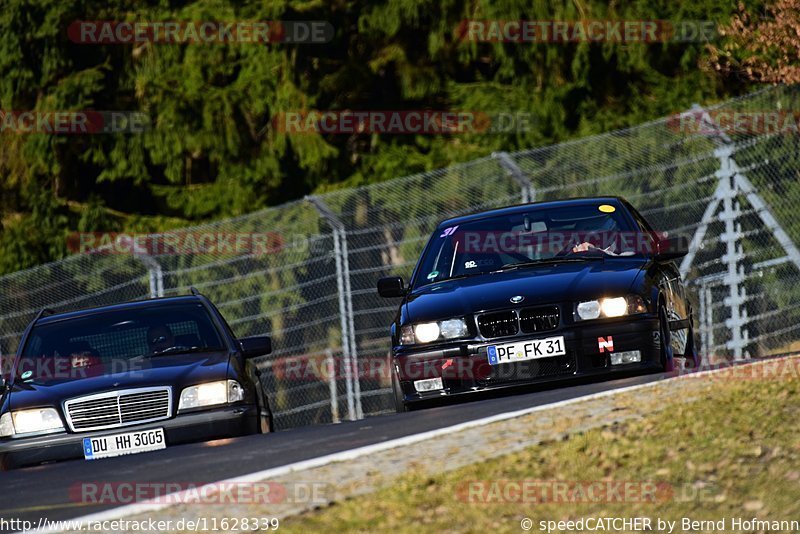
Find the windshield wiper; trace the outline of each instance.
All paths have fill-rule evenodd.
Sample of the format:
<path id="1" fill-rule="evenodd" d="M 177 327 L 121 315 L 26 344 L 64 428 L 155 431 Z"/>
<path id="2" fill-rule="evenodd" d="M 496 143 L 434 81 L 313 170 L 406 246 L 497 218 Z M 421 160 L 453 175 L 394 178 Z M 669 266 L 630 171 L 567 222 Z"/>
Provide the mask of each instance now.
<path id="1" fill-rule="evenodd" d="M 481 274 L 487 274 L 484 272 L 477 272 L 473 273 L 464 273 L 445 278 L 431 280 L 429 283 L 417 287 L 424 287 L 435 284 L 448 281 L 466 278 L 474 276 Z"/>
<path id="2" fill-rule="evenodd" d="M 566 257 L 556 257 L 508 264 L 496 270 L 490 271 L 478 271 L 471 273 L 463 273 L 451 277 L 433 280 L 427 285 L 454 280 L 488 274 L 492 274 L 516 269 L 542 265 L 563 263 L 587 262 L 605 258 L 605 254 L 597 255 L 593 254 L 585 255 L 580 256 Z"/>
<path id="3" fill-rule="evenodd" d="M 548 265 L 560 263 L 577 263 L 588 262 L 600 259 L 601 261 L 604 256 L 599 256 L 593 255 L 591 256 L 561 257 L 556 257 L 544 259 L 508 264 L 489 273 L 496 273 L 525 268 L 543 265 Z"/>
<path id="4" fill-rule="evenodd" d="M 196 347 L 174 346 L 163 350 L 143 355 L 146 357 L 150 357 L 166 355 L 188 354 L 202 352 L 216 352 L 224 350 L 222 347 Z"/>

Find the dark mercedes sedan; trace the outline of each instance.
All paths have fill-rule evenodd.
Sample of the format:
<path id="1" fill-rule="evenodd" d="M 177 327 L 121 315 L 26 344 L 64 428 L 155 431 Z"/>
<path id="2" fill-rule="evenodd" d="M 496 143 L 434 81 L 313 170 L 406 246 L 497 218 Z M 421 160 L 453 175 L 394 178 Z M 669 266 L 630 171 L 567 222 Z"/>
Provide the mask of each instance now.
<path id="1" fill-rule="evenodd" d="M 236 339 L 222 316 L 208 299 L 194 291 L 192 295 L 133 302 L 66 313 L 40 312 L 24 333 L 10 373 L 4 381 L 0 403 L 0 461 L 3 468 L 71 458 L 95 459 L 160 449 L 180 443 L 271 431 L 272 419 L 268 401 L 251 359 L 271 352 L 271 338 L 264 336 Z"/>
<path id="2" fill-rule="evenodd" d="M 438 226 L 425 247 L 407 286 L 401 277 L 382 278 L 377 282 L 380 296 L 403 298 L 391 328 L 395 401 L 398 412 L 423 405 L 425 401 L 494 388 L 648 370 L 673 370 L 673 357 L 681 357 L 686 367 L 699 366 L 692 323 L 692 310 L 674 260 L 687 254 L 687 239 L 655 232 L 644 218 L 624 199 L 612 197 L 577 199 L 514 206 L 446 220 Z"/>

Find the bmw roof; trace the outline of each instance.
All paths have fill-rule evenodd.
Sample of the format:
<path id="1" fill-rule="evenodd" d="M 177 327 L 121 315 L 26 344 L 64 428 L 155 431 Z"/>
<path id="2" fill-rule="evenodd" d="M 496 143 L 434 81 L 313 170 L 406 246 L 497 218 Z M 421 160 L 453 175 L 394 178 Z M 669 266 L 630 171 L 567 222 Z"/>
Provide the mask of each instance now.
<path id="1" fill-rule="evenodd" d="M 490 210 L 477 212 L 444 220 L 439 225 L 439 227 L 456 225 L 491 217 L 528 212 L 533 208 L 537 209 L 544 208 L 554 208 L 581 205 L 586 205 L 607 203 L 617 206 L 626 202 L 620 197 L 608 196 L 604 197 L 585 197 L 551 201 L 547 201 L 514 205 Z"/>

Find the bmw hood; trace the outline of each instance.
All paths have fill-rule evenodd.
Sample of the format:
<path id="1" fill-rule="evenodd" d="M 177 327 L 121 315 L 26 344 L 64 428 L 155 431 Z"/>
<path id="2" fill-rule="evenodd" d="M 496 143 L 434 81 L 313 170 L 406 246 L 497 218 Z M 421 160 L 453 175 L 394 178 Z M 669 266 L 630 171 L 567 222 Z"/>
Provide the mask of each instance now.
<path id="1" fill-rule="evenodd" d="M 587 300 L 604 296 L 622 296 L 635 291 L 636 282 L 648 264 L 646 259 L 611 259 L 573 263 L 546 264 L 502 272 L 483 274 L 431 284 L 416 290 L 409 295 L 403 310 L 405 315 L 403 322 L 420 322 L 467 315 L 488 310 L 531 306 L 568 301 Z M 512 303 L 511 298 L 523 296 L 520 303 Z"/>

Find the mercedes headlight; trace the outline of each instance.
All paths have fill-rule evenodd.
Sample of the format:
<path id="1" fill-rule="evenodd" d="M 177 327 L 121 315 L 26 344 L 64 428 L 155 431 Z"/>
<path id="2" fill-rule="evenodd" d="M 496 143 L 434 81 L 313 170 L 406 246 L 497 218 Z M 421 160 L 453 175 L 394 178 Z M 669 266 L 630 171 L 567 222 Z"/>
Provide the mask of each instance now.
<path id="1" fill-rule="evenodd" d="M 48 433 L 63 431 L 64 427 L 60 417 L 54 408 L 41 408 L 35 409 L 23 410 L 5 413 L 0 418 L 0 437 L 8 437 L 21 434 Z"/>
<path id="2" fill-rule="evenodd" d="M 641 296 L 637 295 L 631 295 L 627 297 L 609 297 L 596 300 L 586 301 L 578 303 L 576 307 L 576 318 L 579 320 L 586 320 L 595 319 L 601 317 L 618 317 L 646 312 L 647 308 L 645 303 Z"/>
<path id="3" fill-rule="evenodd" d="M 418 343 L 422 344 L 428 343 L 442 339 L 453 339 L 468 336 L 468 328 L 464 318 L 455 318 L 442 321 L 431 322 L 408 325 L 401 327 L 401 344 L 408 345 Z"/>
<path id="4" fill-rule="evenodd" d="M 181 393 L 179 404 L 179 410 L 225 404 L 243 400 L 244 396 L 244 390 L 240 384 L 234 380 L 223 380 L 219 381 L 209 382 L 185 388 Z"/>

